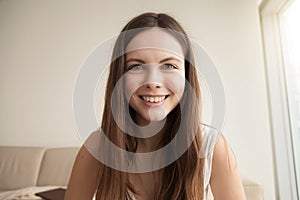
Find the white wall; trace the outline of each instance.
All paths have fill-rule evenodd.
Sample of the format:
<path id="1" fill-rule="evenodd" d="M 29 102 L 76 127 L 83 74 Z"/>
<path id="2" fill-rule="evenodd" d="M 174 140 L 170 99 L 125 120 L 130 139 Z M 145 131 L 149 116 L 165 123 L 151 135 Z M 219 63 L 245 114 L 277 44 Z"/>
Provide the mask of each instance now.
<path id="1" fill-rule="evenodd" d="M 192 0 L 188 2 L 176 0 L 154 1 L 135 0 L 119 1 L 115 0 L 105 1 L 72 1 L 48 0 L 42 1 L 26 0 L 22 1 L 12 0 L 1 0 L 0 5 L 0 103 L 0 145 L 69 146 L 80 145 L 81 141 L 77 138 L 72 112 L 72 99 L 73 85 L 80 66 L 88 54 L 98 43 L 119 32 L 123 25 L 132 17 L 145 11 L 153 11 L 166 12 L 176 17 L 183 25 L 190 36 L 203 46 L 214 61 L 222 77 L 226 95 L 226 120 L 223 132 L 234 150 L 239 163 L 241 174 L 262 184 L 265 191 L 265 199 L 275 199 L 272 153 L 265 77 L 257 2 L 253 0 Z"/>

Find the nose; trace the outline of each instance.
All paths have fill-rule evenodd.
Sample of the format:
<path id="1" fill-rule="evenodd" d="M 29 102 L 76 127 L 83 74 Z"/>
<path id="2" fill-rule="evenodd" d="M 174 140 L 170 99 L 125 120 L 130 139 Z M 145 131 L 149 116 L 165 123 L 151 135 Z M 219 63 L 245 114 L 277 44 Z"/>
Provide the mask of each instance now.
<path id="1" fill-rule="evenodd" d="M 148 68 L 146 75 L 145 73 L 146 78 L 145 76 L 144 88 L 145 87 L 149 89 L 158 89 L 162 87 L 163 86 L 162 81 L 163 78 L 161 73 L 157 67 L 153 67 L 149 69 Z"/>
<path id="2" fill-rule="evenodd" d="M 146 87 L 148 89 L 153 90 L 158 89 L 162 87 L 162 84 L 161 83 L 153 82 L 149 82 L 145 84 L 144 87 Z"/>

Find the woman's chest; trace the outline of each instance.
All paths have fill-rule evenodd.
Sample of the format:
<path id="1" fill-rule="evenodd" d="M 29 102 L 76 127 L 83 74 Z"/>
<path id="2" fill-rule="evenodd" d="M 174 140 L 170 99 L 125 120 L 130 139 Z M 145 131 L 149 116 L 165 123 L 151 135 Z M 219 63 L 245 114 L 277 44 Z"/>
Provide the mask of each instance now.
<path id="1" fill-rule="evenodd" d="M 150 173 L 136 174 L 131 174 L 129 175 L 129 179 L 134 188 L 138 193 L 138 195 L 134 195 L 135 199 L 138 200 L 153 200 L 154 198 L 156 186 L 158 186 L 159 177 L 158 173 L 148 172 Z"/>

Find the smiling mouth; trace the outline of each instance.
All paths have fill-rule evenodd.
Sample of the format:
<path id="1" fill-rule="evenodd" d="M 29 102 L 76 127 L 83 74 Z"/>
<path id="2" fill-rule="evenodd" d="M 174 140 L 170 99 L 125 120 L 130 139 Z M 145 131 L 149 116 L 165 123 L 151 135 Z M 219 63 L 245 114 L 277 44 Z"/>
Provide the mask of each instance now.
<path id="1" fill-rule="evenodd" d="M 142 96 L 138 96 L 143 100 L 147 102 L 154 103 L 164 102 L 163 101 L 170 95 L 158 96 L 148 96 L 140 95 Z"/>

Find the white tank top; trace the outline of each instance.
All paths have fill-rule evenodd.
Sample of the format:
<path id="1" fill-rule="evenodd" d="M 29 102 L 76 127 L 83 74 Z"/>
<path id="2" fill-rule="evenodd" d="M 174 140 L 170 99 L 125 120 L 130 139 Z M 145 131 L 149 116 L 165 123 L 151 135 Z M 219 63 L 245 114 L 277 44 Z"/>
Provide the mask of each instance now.
<path id="1" fill-rule="evenodd" d="M 220 132 L 216 129 L 212 128 L 208 126 L 202 126 L 202 139 L 203 139 L 202 143 L 202 147 L 199 155 L 201 158 L 205 158 L 204 173 L 204 200 L 206 200 L 211 176 L 212 165 L 212 161 L 213 157 L 214 147 L 220 134 Z"/>

